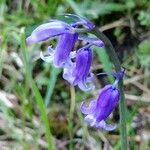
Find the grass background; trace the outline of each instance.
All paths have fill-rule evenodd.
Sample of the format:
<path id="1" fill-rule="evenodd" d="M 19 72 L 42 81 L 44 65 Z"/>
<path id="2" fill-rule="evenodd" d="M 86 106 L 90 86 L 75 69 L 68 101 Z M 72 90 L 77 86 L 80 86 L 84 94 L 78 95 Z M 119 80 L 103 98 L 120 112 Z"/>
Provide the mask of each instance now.
<path id="1" fill-rule="evenodd" d="M 86 93 L 81 91 L 75 87 L 71 87 L 67 82 L 62 79 L 62 70 L 56 69 L 52 66 L 43 62 L 39 57 L 40 50 L 45 50 L 49 44 L 54 42 L 47 41 L 41 44 L 35 44 L 31 46 L 26 46 L 25 39 L 35 27 L 60 14 L 67 13 L 73 13 L 86 16 L 98 26 L 100 30 L 104 32 L 112 42 L 121 61 L 126 70 L 125 83 L 126 102 L 128 109 L 127 118 L 129 149 L 136 149 L 148 150 L 150 147 L 150 98 L 150 82 L 149 78 L 150 74 L 150 0 L 117 0 L 119 1 L 111 0 L 48 0 L 0 0 L 0 150 L 13 149 L 18 150 L 23 149 L 27 150 L 32 149 L 49 149 L 66 150 L 64 149 L 77 150 L 79 149 L 84 150 L 89 149 L 93 150 L 106 149 L 120 149 L 119 133 L 118 129 L 112 132 L 108 132 L 97 130 L 87 127 L 79 110 L 79 104 L 84 99 L 89 100 L 96 97 L 100 88 L 113 79 L 110 78 L 98 77 L 96 82 L 97 90 Z M 108 72 L 112 70 L 112 66 L 104 50 L 95 48 L 93 51 L 93 72 L 98 73 L 104 71 Z M 118 107 L 110 117 L 113 122 L 119 122 Z"/>

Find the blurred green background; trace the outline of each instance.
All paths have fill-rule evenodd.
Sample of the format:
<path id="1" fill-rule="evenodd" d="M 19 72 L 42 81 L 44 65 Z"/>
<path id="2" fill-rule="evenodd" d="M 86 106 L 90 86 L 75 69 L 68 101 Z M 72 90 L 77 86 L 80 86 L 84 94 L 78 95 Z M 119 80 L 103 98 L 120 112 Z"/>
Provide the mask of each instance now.
<path id="1" fill-rule="evenodd" d="M 79 105 L 81 101 L 96 98 L 100 88 L 109 82 L 108 78 L 98 77 L 96 82 L 97 90 L 88 93 L 80 91 L 78 88 L 70 86 L 67 82 L 62 79 L 62 70 L 55 69 L 49 64 L 44 63 L 39 57 L 40 50 L 46 50 L 51 41 L 40 44 L 35 44 L 31 46 L 26 46 L 25 39 L 37 25 L 41 24 L 58 15 L 66 13 L 73 13 L 85 16 L 95 23 L 98 28 L 109 38 L 114 46 L 122 64 L 126 68 L 125 87 L 127 109 L 127 120 L 129 149 L 136 150 L 150 150 L 150 77 L 150 0 L 0 0 L 0 150 L 30 150 L 47 149 L 51 150 L 53 148 L 57 150 L 98 150 L 102 149 L 107 150 L 120 150 L 120 145 L 119 128 L 112 132 L 107 132 L 90 128 L 86 126 L 82 115 L 79 110 Z M 93 65 L 92 69 L 94 73 L 105 71 L 112 71 L 112 66 L 104 50 L 94 48 Z M 113 122 L 119 123 L 119 118 L 118 107 L 110 117 Z"/>

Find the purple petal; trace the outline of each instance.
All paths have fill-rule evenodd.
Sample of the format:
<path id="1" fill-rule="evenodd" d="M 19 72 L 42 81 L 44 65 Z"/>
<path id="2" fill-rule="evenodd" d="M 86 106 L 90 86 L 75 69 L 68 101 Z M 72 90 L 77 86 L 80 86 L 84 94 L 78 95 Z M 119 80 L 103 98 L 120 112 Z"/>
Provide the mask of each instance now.
<path id="1" fill-rule="evenodd" d="M 98 38 L 92 38 L 85 36 L 81 36 L 80 34 L 79 39 L 91 44 L 92 45 L 94 45 L 100 47 L 104 47 L 104 42 Z"/>
<path id="2" fill-rule="evenodd" d="M 76 42 L 78 38 L 78 34 L 77 33 L 71 34 L 72 33 L 68 33 L 61 35 L 59 39 L 58 43 L 55 50 L 54 63 L 55 67 L 63 67 L 66 61 L 67 61 L 72 50 L 75 45 Z"/>
<path id="3" fill-rule="evenodd" d="M 90 69 L 92 61 L 92 51 L 89 47 L 88 49 L 81 50 L 81 51 L 79 50 L 76 57 L 76 66 L 73 72 L 73 74 L 76 78 L 77 79 L 73 82 L 85 81 L 87 77 L 90 72 Z M 83 85 L 84 87 L 84 84 L 81 83 L 81 87 Z"/>
<path id="4" fill-rule="evenodd" d="M 117 102 L 118 104 L 120 94 L 118 89 L 112 89 L 112 87 L 109 87 L 109 84 L 106 88 L 108 89 L 103 90 L 100 94 L 99 98 L 98 99 L 98 103 L 99 107 L 102 107 L 100 108 L 105 107 L 106 107 L 111 103 L 112 108 L 113 107 L 116 106 Z"/>
<path id="5" fill-rule="evenodd" d="M 54 54 L 54 48 L 53 50 L 52 46 L 48 46 L 48 52 L 50 55 Z"/>
<path id="6" fill-rule="evenodd" d="M 96 123 L 95 127 L 97 128 L 101 128 L 107 130 L 108 131 L 112 131 L 112 130 L 116 129 L 117 125 L 115 124 L 111 125 L 113 124 L 108 124 L 103 120 L 98 123 Z"/>
<path id="7" fill-rule="evenodd" d="M 65 33 L 70 33 L 71 31 L 71 26 L 68 25 L 68 24 L 61 22 L 57 22 L 57 21 L 55 22 L 51 22 L 43 24 L 37 27 L 32 33 L 26 40 L 27 44 L 30 44 L 42 41 L 44 41 L 52 37 Z"/>
<path id="8" fill-rule="evenodd" d="M 102 120 L 108 119 L 107 118 L 111 113 L 118 103 L 119 99 L 119 91 L 117 89 L 113 89 L 113 90 L 108 89 L 105 94 L 102 94 L 105 96 L 104 99 L 100 93 L 100 99 L 98 99 L 97 105 L 95 110 L 95 114 L 94 115 L 98 123 L 99 122 Z M 107 103 L 103 103 L 103 101 L 105 101 L 106 99 Z"/>
<path id="9" fill-rule="evenodd" d="M 64 71 L 63 78 L 67 80 L 69 82 L 74 85 L 78 85 L 79 88 L 84 91 L 88 91 L 94 89 L 94 86 L 89 84 L 90 83 L 92 83 L 92 79 L 93 79 L 91 75 L 93 74 L 90 73 L 90 69 L 92 61 L 92 53 L 91 49 L 87 48 L 89 49 L 83 49 L 78 51 L 76 55 L 76 60 L 74 64 L 76 66 L 70 65 L 64 67 Z"/>
<path id="10" fill-rule="evenodd" d="M 98 104 L 96 105 L 100 105 L 97 107 L 101 106 L 99 107 L 106 107 L 108 105 L 110 97 L 111 97 L 112 85 L 106 85 L 100 92 L 100 94 L 98 98 Z"/>
<path id="11" fill-rule="evenodd" d="M 90 72 L 87 78 L 86 77 L 86 82 L 89 83 L 90 83 L 95 80 L 95 76 L 94 73 Z"/>
<path id="12" fill-rule="evenodd" d="M 93 115 L 87 115 L 84 120 L 85 120 L 86 123 L 92 127 L 99 128 L 100 129 L 104 129 L 108 131 L 112 131 L 112 130 L 116 129 L 117 125 L 115 124 L 111 125 L 113 124 L 108 124 L 103 120 L 99 122 L 97 122 Z"/>
<path id="13" fill-rule="evenodd" d="M 75 64 L 70 60 L 68 60 L 65 65 L 63 71 L 63 78 L 68 81 L 71 85 L 75 85 L 74 82 L 75 78 L 76 77 L 72 76 L 72 70 L 75 66 Z"/>
<path id="14" fill-rule="evenodd" d="M 94 85 L 87 85 L 87 82 L 85 81 L 80 81 L 79 83 L 78 81 L 78 86 L 81 90 L 87 92 L 85 91 L 90 91 L 95 89 L 95 86 Z M 90 83 L 92 84 L 92 82 Z"/>
<path id="15" fill-rule="evenodd" d="M 119 101 L 120 95 L 120 93 L 118 89 L 114 89 L 116 90 L 113 90 L 111 100 L 112 105 L 113 109 L 115 108 Z"/>
<path id="16" fill-rule="evenodd" d="M 111 74 L 118 80 L 121 80 L 124 76 L 125 70 L 126 69 L 122 68 L 121 71 L 119 71 Z"/>
<path id="17" fill-rule="evenodd" d="M 89 106 L 85 106 L 85 101 L 81 103 L 80 108 L 81 112 L 84 114 L 90 114 L 94 112 L 92 111 L 94 111 L 96 107 L 96 103 L 97 101 L 96 100 L 92 100 L 91 102 L 90 100 Z"/>
<path id="18" fill-rule="evenodd" d="M 85 122 L 91 126 L 95 126 L 96 120 L 92 115 L 87 115 L 84 120 L 85 120 Z"/>
<path id="19" fill-rule="evenodd" d="M 85 48 L 87 49 L 83 49 L 77 50 L 79 51 L 75 54 L 76 56 L 75 63 L 72 63 L 72 60 L 68 61 L 67 62 L 64 66 L 64 69 L 63 78 L 67 80 L 70 84 L 74 85 L 78 85 L 79 88 L 84 91 L 88 91 L 93 89 L 96 87 L 91 84 L 93 79 L 93 75 L 90 71 L 90 69 L 92 61 L 92 52 L 90 48 Z"/>
<path id="20" fill-rule="evenodd" d="M 40 58 L 44 61 L 48 63 L 52 63 L 54 58 L 54 56 L 53 55 L 45 56 L 44 57 L 43 52 L 40 52 Z"/>
<path id="21" fill-rule="evenodd" d="M 93 23 L 86 18 L 78 15 L 72 14 L 65 14 L 64 16 L 69 19 L 73 20 L 75 23 L 72 24 L 73 27 L 77 27 L 78 25 L 82 25 L 86 28 L 89 29 L 93 29 L 95 26 Z"/>
<path id="22" fill-rule="evenodd" d="M 55 53 L 54 49 L 50 46 L 48 46 L 48 54 L 44 55 L 43 54 L 42 50 L 40 53 L 40 58 L 44 61 L 48 63 L 52 63 L 54 60 L 54 53 Z"/>

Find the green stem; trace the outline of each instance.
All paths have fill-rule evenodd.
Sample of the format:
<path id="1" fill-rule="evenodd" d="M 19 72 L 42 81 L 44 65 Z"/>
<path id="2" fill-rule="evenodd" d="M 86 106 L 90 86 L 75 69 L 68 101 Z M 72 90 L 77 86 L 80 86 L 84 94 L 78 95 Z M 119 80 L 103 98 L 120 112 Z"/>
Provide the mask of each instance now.
<path id="1" fill-rule="evenodd" d="M 120 130 L 121 142 L 121 146 L 122 150 L 127 150 L 128 146 L 127 145 L 127 137 L 126 120 L 126 110 L 125 99 L 123 85 L 123 80 L 120 80 L 119 83 L 119 88 L 121 97 L 120 98 L 119 104 L 120 120 Z M 108 38 L 102 33 L 97 29 L 99 28 L 96 28 L 92 30 L 91 33 L 95 35 L 100 39 L 102 39 L 105 45 L 106 51 L 114 65 L 116 71 L 120 71 L 121 69 L 121 65 L 117 55 L 116 54 L 113 46 Z"/>

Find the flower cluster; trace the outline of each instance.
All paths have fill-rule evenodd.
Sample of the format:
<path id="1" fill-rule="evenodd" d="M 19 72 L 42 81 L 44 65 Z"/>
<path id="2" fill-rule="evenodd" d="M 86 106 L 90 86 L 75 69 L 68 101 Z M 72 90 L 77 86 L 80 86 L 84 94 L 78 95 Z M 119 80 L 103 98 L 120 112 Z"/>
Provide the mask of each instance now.
<path id="1" fill-rule="evenodd" d="M 63 78 L 68 81 L 71 85 L 78 85 L 78 86 L 81 90 L 86 91 L 93 89 L 94 87 L 95 86 L 91 85 L 93 79 L 93 75 L 90 70 L 92 62 L 92 53 L 91 46 L 96 45 L 94 46 L 103 47 L 103 43 L 100 39 L 96 38 L 91 38 L 84 36 L 82 36 L 78 33 L 76 31 L 82 24 L 83 28 L 85 28 L 90 30 L 94 28 L 95 27 L 93 23 L 86 19 L 81 17 L 78 17 L 78 21 L 74 23 L 70 24 L 67 23 L 59 20 L 52 20 L 49 22 L 41 25 L 34 30 L 30 36 L 26 39 L 28 45 L 29 44 L 30 44 L 39 42 L 44 41 L 50 38 L 55 37 L 57 36 L 58 40 L 58 42 L 55 48 L 52 48 L 50 45 L 48 48 L 48 55 L 44 56 L 42 52 L 40 54 L 41 58 L 46 62 L 51 63 L 53 63 L 54 66 L 58 68 L 63 68 Z M 77 51 L 72 51 L 75 46 L 75 45 L 78 40 L 81 40 L 85 42 L 85 45 Z"/>
<path id="2" fill-rule="evenodd" d="M 55 67 L 59 68 L 63 68 L 63 78 L 69 82 L 72 86 L 78 86 L 81 90 L 86 91 L 91 90 L 95 88 L 93 83 L 94 75 L 91 70 L 92 60 L 92 46 L 103 47 L 104 43 L 100 39 L 86 36 L 82 34 L 80 34 L 79 29 L 92 30 L 95 26 L 94 24 L 85 18 L 78 16 L 69 14 L 64 17 L 74 20 L 70 23 L 64 21 L 58 20 L 51 20 L 47 23 L 45 23 L 37 27 L 26 40 L 27 44 L 31 44 L 48 40 L 54 38 L 54 37 L 58 39 L 58 41 L 55 47 L 49 46 L 48 49 L 48 54 L 44 55 L 41 51 L 40 55 L 41 59 L 48 63 L 52 63 Z M 111 130 L 116 127 L 112 125 L 107 125 L 105 121 L 117 104 L 119 100 L 119 91 L 117 88 L 117 84 L 119 80 L 123 78 L 124 71 L 113 74 L 116 79 L 113 85 L 109 85 L 105 86 L 97 100 L 92 100 L 87 108 L 84 102 L 81 105 L 81 112 L 86 115 L 85 120 L 89 125 L 98 128 L 102 128 L 107 130 Z M 75 44 L 79 41 L 84 41 L 85 45 L 77 50 L 74 50 Z"/>

